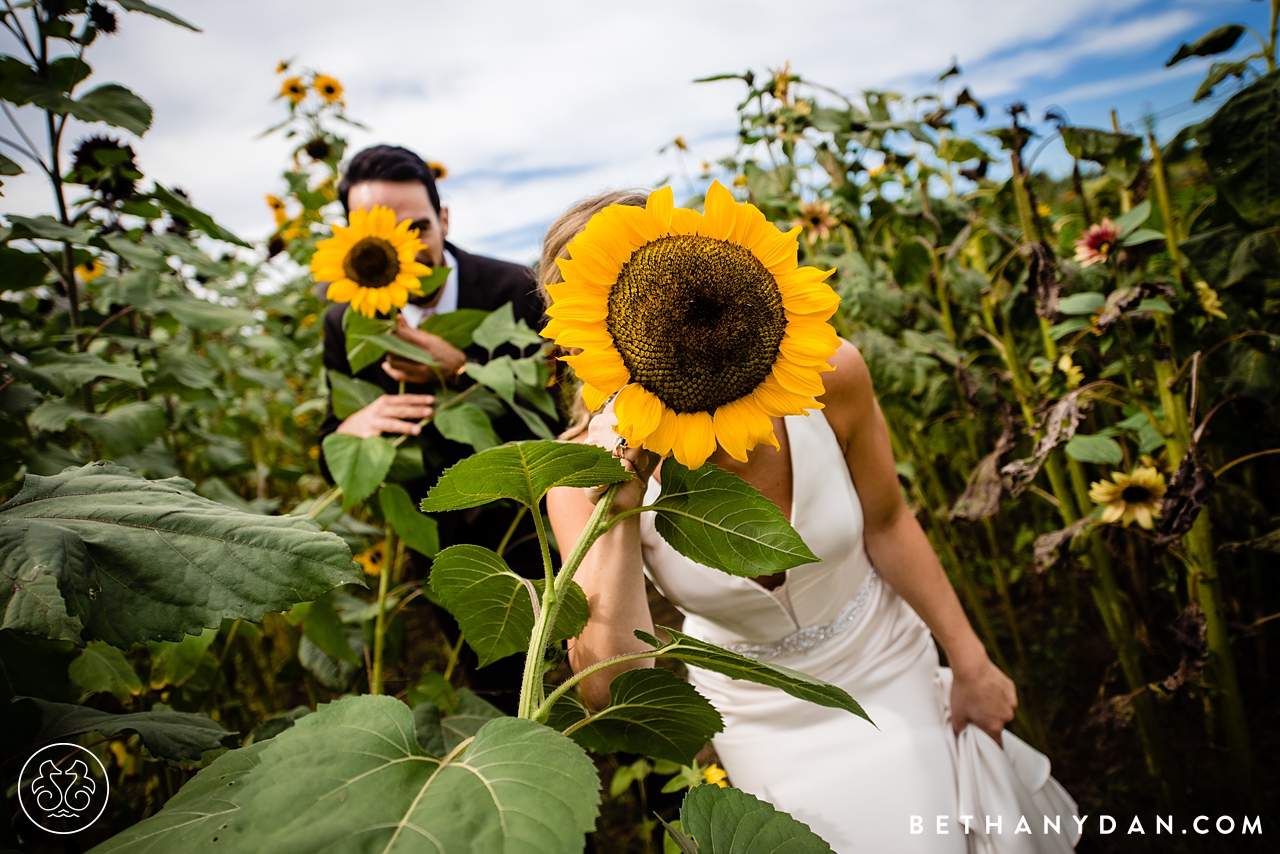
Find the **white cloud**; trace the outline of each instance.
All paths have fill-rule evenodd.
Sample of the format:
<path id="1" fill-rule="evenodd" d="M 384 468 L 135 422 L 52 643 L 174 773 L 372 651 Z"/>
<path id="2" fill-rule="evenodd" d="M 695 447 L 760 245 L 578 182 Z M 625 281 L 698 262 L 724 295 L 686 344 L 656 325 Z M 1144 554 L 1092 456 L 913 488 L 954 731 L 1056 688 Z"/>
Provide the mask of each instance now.
<path id="1" fill-rule="evenodd" d="M 273 66 L 284 56 L 342 79 L 352 114 L 374 130 L 351 134 L 356 146 L 384 140 L 404 144 L 448 165 L 452 176 L 440 186 L 452 209 L 453 238 L 466 247 L 526 261 L 536 250 L 539 229 L 574 200 L 607 187 L 642 186 L 679 169 L 656 149 L 680 133 L 694 144 L 689 166 L 732 150 L 740 83 L 691 84 L 695 76 L 779 65 L 788 58 L 804 75 L 845 91 L 891 86 L 913 91 L 958 58 L 980 97 L 1013 92 L 1026 80 L 1058 74 L 1082 59 L 1132 50 L 1194 24 L 1206 12 L 1153 5 L 1152 0 L 905 0 L 820 0 L 787 4 L 759 0 L 623 3 L 559 0 L 541 3 L 494 2 L 426 3 L 403 0 L 280 2 L 169 0 L 167 6 L 206 29 L 198 35 L 134 14 L 125 17 L 121 34 L 92 47 L 97 79 L 124 81 L 156 107 L 155 128 L 135 146 L 147 174 L 190 190 L 197 202 L 247 237 L 265 234 L 271 221 L 261 196 L 275 189 L 288 144 L 278 138 L 258 139 L 257 134 L 280 117 Z M 5 182 L 8 205 L 17 210 L 48 210 L 48 192 L 33 175 Z"/>

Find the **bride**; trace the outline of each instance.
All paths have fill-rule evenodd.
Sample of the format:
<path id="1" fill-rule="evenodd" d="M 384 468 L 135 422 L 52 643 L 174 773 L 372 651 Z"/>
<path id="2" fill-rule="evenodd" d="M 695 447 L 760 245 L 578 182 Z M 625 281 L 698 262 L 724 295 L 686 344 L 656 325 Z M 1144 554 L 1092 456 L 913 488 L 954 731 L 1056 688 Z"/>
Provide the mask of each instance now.
<path id="1" fill-rule="evenodd" d="M 1070 822 L 1056 838 L 1041 834 L 1040 812 L 1074 814 L 1074 804 L 1048 775 L 1048 761 L 1004 730 L 1018 704 L 1013 682 L 991 662 L 918 522 L 903 501 L 887 430 L 864 360 L 854 345 L 842 341 L 823 380 L 822 409 L 772 420 L 779 447 L 759 444 L 742 463 L 718 446 L 708 461 L 744 479 L 778 507 L 821 561 L 755 580 L 734 576 L 697 564 L 673 550 L 655 531 L 651 513 L 626 516 L 596 542 L 575 577 L 588 597 L 591 618 L 568 652 L 575 672 L 608 658 L 648 649 L 632 631 L 654 631 L 645 593 L 645 574 L 686 617 L 684 632 L 751 657 L 796 669 L 846 689 L 863 707 L 875 725 L 842 711 L 806 703 L 778 690 L 690 666 L 689 679 L 724 717 L 724 731 L 712 743 L 732 783 L 802 820 L 840 852 L 1069 851 L 1074 841 Z M 588 413 L 578 396 L 579 418 L 565 437 L 614 450 L 635 475 L 616 495 L 614 513 L 651 503 L 660 487 L 663 466 L 656 454 L 620 443 L 610 403 L 597 413 Z M 542 287 L 562 282 L 555 260 L 569 257 L 568 245 L 593 215 L 611 205 L 645 205 L 645 195 L 613 192 L 575 205 L 548 232 L 541 264 Z M 558 543 L 576 543 L 602 490 L 558 488 L 548 495 L 547 510 Z M 603 670 L 581 683 L 584 700 L 594 708 L 607 705 L 609 681 L 625 667 L 653 666 L 652 658 Z M 945 652 L 951 671 L 941 668 L 934 638 Z M 1022 815 L 1033 833 L 1013 835 Z"/>

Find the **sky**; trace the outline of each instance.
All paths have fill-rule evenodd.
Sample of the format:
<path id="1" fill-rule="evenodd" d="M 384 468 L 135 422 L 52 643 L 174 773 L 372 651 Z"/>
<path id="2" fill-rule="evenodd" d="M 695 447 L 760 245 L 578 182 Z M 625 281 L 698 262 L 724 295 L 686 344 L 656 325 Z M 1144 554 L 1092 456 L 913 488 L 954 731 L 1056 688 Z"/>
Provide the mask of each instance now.
<path id="1" fill-rule="evenodd" d="M 805 77 L 846 93 L 888 88 L 909 96 L 936 91 L 936 76 L 958 61 L 964 84 L 990 108 L 989 127 L 1000 122 L 1004 105 L 1023 100 L 1036 118 L 1055 105 L 1079 125 L 1109 126 L 1112 107 L 1126 128 L 1141 129 L 1144 114 L 1154 114 L 1162 138 L 1210 112 L 1226 95 L 1200 105 L 1189 102 L 1209 63 L 1201 59 L 1163 68 L 1178 45 L 1231 20 L 1265 31 L 1269 4 L 1252 0 L 863 0 L 581 2 L 566 0 L 443 3 L 436 0 L 308 0 L 161 0 L 160 4 L 203 28 L 196 34 L 136 13 L 125 15 L 119 33 L 94 43 L 87 57 L 95 72 L 88 85 L 112 81 L 128 85 L 155 108 L 155 121 L 143 140 L 132 140 L 142 171 L 166 185 L 179 185 L 224 225 L 247 239 L 261 239 L 273 229 L 264 194 L 279 191 L 289 143 L 260 133 L 284 116 L 274 66 L 283 58 L 337 77 L 345 87 L 349 114 L 370 128 L 349 134 L 355 148 L 382 141 L 405 145 L 449 168 L 439 190 L 451 214 L 451 240 L 466 250 L 526 263 L 535 258 L 545 228 L 572 202 L 609 188 L 644 187 L 673 175 L 679 199 L 685 184 L 675 153 L 658 151 L 678 135 L 688 142 L 687 171 L 735 151 L 740 81 L 694 84 L 695 77 L 752 69 L 761 74 L 788 61 Z M 5 179 L 3 209 L 26 214 L 50 211 L 52 198 L 40 175 Z M 1038 166 L 1059 169 L 1066 156 L 1048 147 Z M 79 126 L 68 143 L 101 127 Z M 22 125 L 37 133 L 31 115 L 18 115 Z"/>

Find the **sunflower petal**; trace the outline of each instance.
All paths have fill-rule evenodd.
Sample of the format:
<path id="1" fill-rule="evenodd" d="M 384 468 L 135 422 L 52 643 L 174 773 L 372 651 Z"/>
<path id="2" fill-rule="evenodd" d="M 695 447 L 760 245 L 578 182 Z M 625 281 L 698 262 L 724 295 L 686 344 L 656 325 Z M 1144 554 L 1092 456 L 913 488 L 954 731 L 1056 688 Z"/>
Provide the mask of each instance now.
<path id="1" fill-rule="evenodd" d="M 351 302 L 352 298 L 358 289 L 357 285 L 349 279 L 342 278 L 331 282 L 326 292 L 326 299 L 334 303 Z"/>
<path id="2" fill-rule="evenodd" d="M 719 240 L 729 240 L 734 233 L 737 223 L 739 204 L 733 197 L 730 191 L 717 181 L 713 182 L 707 192 L 704 205 L 705 211 L 699 233 L 707 237 Z"/>
<path id="3" fill-rule="evenodd" d="M 1105 506 L 1101 515 L 1101 522 L 1105 524 L 1113 524 L 1121 519 L 1125 514 L 1126 506 L 1124 502 L 1115 502 Z"/>
<path id="4" fill-rule="evenodd" d="M 597 323 L 574 323 L 554 318 L 543 332 L 544 337 L 553 338 L 557 345 L 567 348 L 579 348 L 585 350 L 604 350 L 615 345 L 613 339 L 604 325 Z"/>
<path id="5" fill-rule="evenodd" d="M 580 235 L 567 246 L 572 259 L 586 278 L 592 281 L 610 284 L 616 280 L 623 264 L 628 259 L 611 257 L 609 253 L 589 239 L 584 239 L 585 235 Z"/>
<path id="6" fill-rule="evenodd" d="M 810 409 L 821 409 L 825 407 L 810 395 L 799 394 L 785 389 L 776 376 L 772 374 L 752 392 L 752 396 L 767 415 L 775 417 L 804 414 Z"/>
<path id="7" fill-rule="evenodd" d="M 692 470 L 701 467 L 716 449 L 716 439 L 713 419 L 711 414 L 704 412 L 677 413 L 678 420 L 673 452 L 677 460 L 683 465 Z"/>
<path id="8" fill-rule="evenodd" d="M 832 327 L 827 323 L 798 318 L 789 321 L 780 348 L 783 357 L 795 364 L 803 366 L 813 366 L 827 363 L 839 348 L 839 338 Z"/>
<path id="9" fill-rule="evenodd" d="M 676 438 L 679 422 L 678 414 L 663 406 L 660 420 L 656 429 L 648 436 L 643 445 L 647 449 L 662 456 L 669 455 L 672 451 Z"/>
<path id="10" fill-rule="evenodd" d="M 647 211 L 653 216 L 661 228 L 663 234 L 668 233 L 671 225 L 672 215 L 674 208 L 674 196 L 671 187 L 667 186 L 652 192 L 648 197 L 646 207 Z"/>
<path id="11" fill-rule="evenodd" d="M 585 353 L 574 356 L 563 357 L 563 361 L 569 364 L 583 381 L 603 392 L 613 393 L 629 382 L 631 378 L 617 350 L 612 347 L 605 350 Z"/>
<path id="12" fill-rule="evenodd" d="M 605 210 L 612 212 L 619 230 L 625 234 L 627 240 L 636 247 L 642 246 L 665 235 L 666 230 L 648 209 L 629 205 L 612 205 Z"/>
<path id="13" fill-rule="evenodd" d="M 618 422 L 615 431 L 633 447 L 639 447 L 659 425 L 664 407 L 660 399 L 634 381 L 621 389 L 615 399 L 614 409 Z"/>
<path id="14" fill-rule="evenodd" d="M 703 216 L 696 211 L 684 208 L 675 208 L 672 213 L 670 231 L 675 234 L 690 235 L 699 234 L 702 224 Z"/>
<path id="15" fill-rule="evenodd" d="M 588 384 L 582 384 L 582 396 L 584 404 L 589 412 L 597 412 L 605 406 L 612 395 L 612 392 L 603 392 Z"/>
<path id="16" fill-rule="evenodd" d="M 774 362 L 772 373 L 784 388 L 794 393 L 814 397 L 818 397 L 826 391 L 820 375 L 820 368 L 798 366 L 781 357 Z"/>
<path id="17" fill-rule="evenodd" d="M 744 463 L 748 461 L 748 451 L 754 446 L 751 425 L 746 414 L 736 400 L 718 408 L 713 417 L 715 436 L 719 445 L 734 459 Z"/>

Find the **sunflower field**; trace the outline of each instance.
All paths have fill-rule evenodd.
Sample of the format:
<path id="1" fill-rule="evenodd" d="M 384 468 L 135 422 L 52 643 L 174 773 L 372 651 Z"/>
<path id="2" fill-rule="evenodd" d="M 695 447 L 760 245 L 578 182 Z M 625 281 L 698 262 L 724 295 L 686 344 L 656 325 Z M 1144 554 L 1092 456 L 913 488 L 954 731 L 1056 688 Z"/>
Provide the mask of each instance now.
<path id="1" fill-rule="evenodd" d="M 145 135 L 153 110 L 127 86 L 92 81 L 92 45 L 142 14 L 195 30 L 176 15 L 138 0 L 37 2 L 0 10 L 19 50 L 0 57 L 0 102 L 39 112 L 43 137 L 4 131 L 0 177 L 48 183 L 54 204 L 45 216 L 4 215 L 0 241 L 0 769 L 9 797 L 0 822 L 0 849 L 72 850 L 25 818 L 16 795 L 22 759 L 44 744 L 76 742 L 98 756 L 112 784 L 101 820 L 74 840 L 92 851 L 315 851 L 337 838 L 415 851 L 412 833 L 435 834 L 449 851 L 507 831 L 500 809 L 543 817 L 528 833 L 537 852 L 720 852 L 707 840 L 750 813 L 796 850 L 828 850 L 801 824 L 731 787 L 706 746 L 720 715 L 678 676 L 692 662 L 860 715 L 856 697 L 681 635 L 678 613 L 652 592 L 653 615 L 668 637 L 644 637 L 663 666 L 617 677 L 612 710 L 590 711 L 578 700 L 563 648 L 588 616 L 572 572 L 606 524 L 610 498 L 554 567 L 541 500 L 553 485 L 610 486 L 625 476 L 609 453 L 551 441 L 572 372 L 555 368 L 551 346 L 504 310 L 436 316 L 430 328 L 456 345 L 504 354 L 438 397 L 437 414 L 419 440 L 328 436 L 321 470 L 319 428 L 330 404 L 340 418 L 368 404 L 381 390 L 321 368 L 323 298 L 309 269 L 320 243 L 344 232 L 337 188 L 353 119 L 339 79 L 281 62 L 274 86 L 292 154 L 265 200 L 277 228 L 257 243 L 228 232 L 181 189 L 147 179 L 124 134 Z M 800 281 L 827 279 L 841 299 L 830 322 L 865 356 L 890 428 L 900 482 L 994 661 L 1019 685 L 1016 733 L 1054 759 L 1054 773 L 1086 812 L 1255 814 L 1276 803 L 1277 689 L 1268 647 L 1280 614 L 1280 240 L 1280 88 L 1275 27 L 1245 61 L 1214 64 L 1197 97 L 1232 92 L 1211 116 L 1163 142 L 1114 116 L 1111 128 L 1078 127 L 1053 114 L 1054 136 L 1038 135 L 1020 103 L 995 116 L 975 95 L 840 94 L 790 68 L 718 75 L 700 83 L 741 88 L 738 148 L 705 166 L 685 217 L 749 202 L 784 231 L 799 227 Z M 749 571 L 724 559 L 723 571 L 755 576 L 806 561 L 807 548 L 769 501 L 704 461 L 715 445 L 673 432 L 658 519 L 702 554 L 732 554 L 733 518 L 747 518 L 773 538 Z M 468 685 L 474 667 L 526 652 L 518 713 L 509 717 Z M 495 548 L 458 544 L 440 552 L 434 516 L 485 506 L 502 520 Z M 381 303 L 346 318 L 352 364 L 398 351 Z M 446 440 L 473 450 L 415 507 L 405 488 Z M 467 783 L 532 755 L 540 772 L 485 800 Z M 1228 24 L 1181 48 L 1169 63 L 1226 52 L 1254 34 Z M 1079 851 L 1243 850 L 1119 837 L 1085 837 Z M 518 579 L 502 558 L 522 538 L 547 555 L 545 582 Z M 1032 170 L 1039 148 L 1060 140 L 1074 164 L 1065 176 Z M 406 292 L 440 286 L 441 271 L 409 269 Z M 750 412 L 720 442 L 759 442 Z M 317 789 L 317 768 L 347 776 L 342 794 Z M 584 364 L 589 397 L 609 397 Z M 435 556 L 429 577 L 405 552 Z"/>

